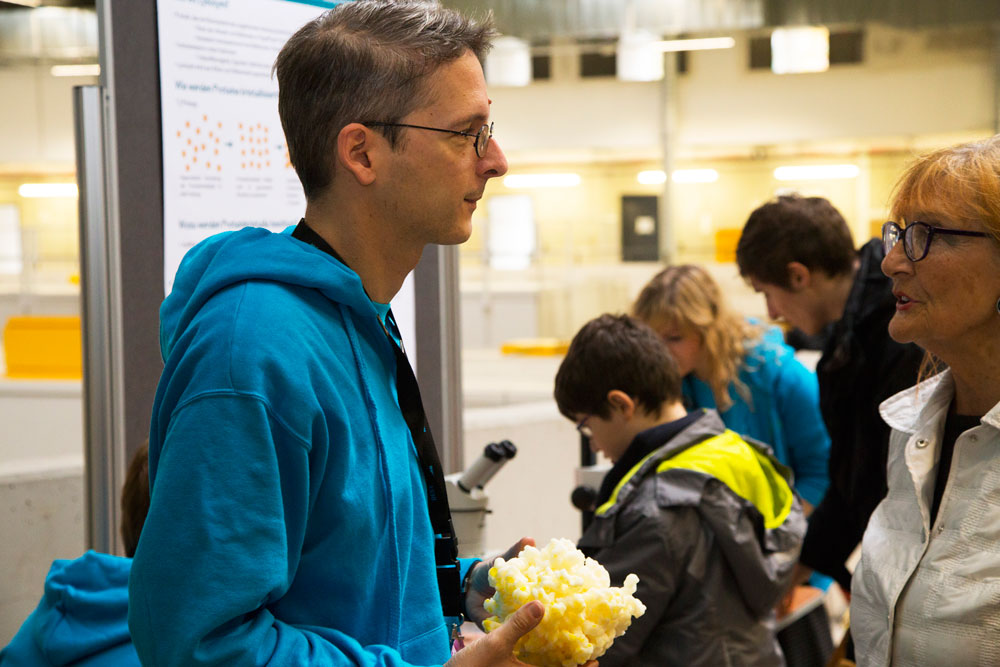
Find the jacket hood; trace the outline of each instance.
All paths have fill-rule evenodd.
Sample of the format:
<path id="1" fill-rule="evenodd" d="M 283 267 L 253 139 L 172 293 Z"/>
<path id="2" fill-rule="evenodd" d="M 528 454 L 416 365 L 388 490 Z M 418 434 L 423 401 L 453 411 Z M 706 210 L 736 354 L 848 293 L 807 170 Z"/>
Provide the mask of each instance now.
<path id="1" fill-rule="evenodd" d="M 365 294 L 359 276 L 345 265 L 326 253 L 292 237 L 290 227 L 280 234 L 265 229 L 248 227 L 237 231 L 220 233 L 210 237 L 189 250 L 180 264 L 171 292 L 160 308 L 160 330 L 161 354 L 165 360 L 176 342 L 205 303 L 212 295 L 232 285 L 249 280 L 270 281 L 317 289 L 330 299 L 366 314 L 375 314 L 374 306 Z"/>
<path id="2" fill-rule="evenodd" d="M 636 489 L 642 479 L 656 475 L 658 501 L 664 506 L 695 505 L 704 521 L 708 524 L 750 610 L 762 616 L 770 612 L 783 594 L 796 561 L 806 526 L 799 499 L 791 487 L 791 471 L 775 459 L 767 446 L 727 430 L 715 410 L 707 413 L 637 465 L 631 486 L 627 480 L 621 487 L 622 496 Z"/>
<path id="3" fill-rule="evenodd" d="M 853 308 L 849 307 L 848 311 L 856 312 L 859 320 L 865 320 L 875 312 L 885 313 L 885 302 L 895 302 L 894 298 L 886 287 L 892 281 L 882 272 L 881 264 L 885 256 L 880 239 L 872 239 L 859 249 L 859 270 L 855 280 L 855 288 L 852 292 L 850 300 Z"/>
<path id="4" fill-rule="evenodd" d="M 894 308 L 888 308 L 887 304 L 896 302 L 890 290 L 891 280 L 881 271 L 881 264 L 884 258 L 884 254 L 880 239 L 873 239 L 860 248 L 858 254 L 859 266 L 841 321 L 845 329 L 852 332 L 856 327 L 856 323 L 864 323 L 874 317 L 880 322 L 888 317 L 894 312 Z"/>
<path id="5" fill-rule="evenodd" d="M 45 581 L 44 598 L 33 616 L 32 638 L 39 649 L 53 665 L 68 665 L 111 649 L 119 645 L 131 643 L 127 622 L 128 598 L 127 584 L 131 565 L 131 559 L 89 551 L 77 560 L 55 560 Z"/>

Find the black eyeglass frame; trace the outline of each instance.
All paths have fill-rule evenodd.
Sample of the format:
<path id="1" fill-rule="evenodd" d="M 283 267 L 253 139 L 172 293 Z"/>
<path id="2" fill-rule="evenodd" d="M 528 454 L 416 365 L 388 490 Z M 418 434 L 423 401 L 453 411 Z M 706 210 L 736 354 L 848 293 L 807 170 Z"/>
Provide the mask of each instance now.
<path id="1" fill-rule="evenodd" d="M 908 223 L 905 228 L 893 221 L 887 221 L 882 226 L 882 242 L 884 254 L 888 255 L 892 248 L 902 239 L 905 256 L 912 262 L 919 262 L 927 256 L 934 234 L 976 237 L 990 237 L 989 233 L 965 230 L 957 230 L 938 227 L 919 221 Z M 913 248 L 913 232 L 908 230 L 922 227 L 927 230 L 927 237 L 920 255 L 916 257 Z M 890 233 L 896 237 L 891 241 L 888 237 Z"/>
<path id="2" fill-rule="evenodd" d="M 593 437 L 593 432 L 590 426 L 585 422 L 595 415 L 589 414 L 575 424 L 576 429 L 579 433 L 582 436 L 589 439 Z"/>
<path id="3" fill-rule="evenodd" d="M 478 131 L 474 134 L 467 131 L 461 131 L 411 124 L 372 121 L 370 122 L 363 122 L 360 124 L 371 127 L 400 127 L 433 131 L 453 134 L 468 137 L 474 139 L 474 147 L 477 157 L 481 158 L 484 157 L 490 141 L 493 135 L 493 122 L 482 125 Z M 485 133 L 485 139 L 482 138 Z"/>

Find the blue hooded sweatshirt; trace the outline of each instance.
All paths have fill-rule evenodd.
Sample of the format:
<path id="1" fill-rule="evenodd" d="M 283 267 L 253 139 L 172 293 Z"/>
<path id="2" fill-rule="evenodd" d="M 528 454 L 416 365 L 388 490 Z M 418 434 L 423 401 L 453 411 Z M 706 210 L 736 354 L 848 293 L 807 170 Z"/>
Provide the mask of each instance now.
<path id="1" fill-rule="evenodd" d="M 7 647 L 0 651 L 0 665 L 7 667 L 75 666 L 80 667 L 122 667 L 139 666 L 139 661 L 131 641 L 127 625 L 128 596 L 127 587 L 131 559 L 89 551 L 78 559 L 54 561 L 46 578 L 43 598 Z"/>
<path id="2" fill-rule="evenodd" d="M 768 327 L 761 338 L 748 351 L 737 378 L 748 388 L 751 399 L 749 403 L 730 385 L 729 394 L 733 404 L 720 414 L 726 427 L 740 434 L 766 443 L 772 447 L 778 461 L 791 468 L 794 474 L 794 489 L 813 506 L 817 506 L 824 496 L 829 483 L 828 465 L 830 441 L 819 407 L 819 388 L 815 373 L 807 369 L 795 358 L 793 349 L 784 342 L 781 331 L 776 327 Z M 688 409 L 717 408 L 714 396 L 708 384 L 690 374 L 683 380 L 683 393 Z"/>
<path id="3" fill-rule="evenodd" d="M 374 665 L 441 664 L 449 658 L 448 635 L 439 597 L 426 492 L 413 441 L 394 396 L 395 352 L 356 273 L 329 255 L 284 233 L 249 228 L 210 237 L 187 253 L 177 273 L 173 289 L 161 308 L 161 347 L 165 365 L 154 401 L 149 448 L 151 504 L 135 557 L 129 585 L 129 622 L 138 655 L 148 665 Z"/>

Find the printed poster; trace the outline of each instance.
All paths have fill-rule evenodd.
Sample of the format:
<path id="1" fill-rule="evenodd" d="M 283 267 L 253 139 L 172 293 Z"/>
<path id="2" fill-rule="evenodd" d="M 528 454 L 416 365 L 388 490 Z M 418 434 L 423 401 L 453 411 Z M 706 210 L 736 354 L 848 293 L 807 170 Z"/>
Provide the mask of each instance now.
<path id="1" fill-rule="evenodd" d="M 302 25 L 338 3 L 331 0 L 157 0 L 159 45 L 163 156 L 165 293 L 169 293 L 177 269 L 186 251 L 211 234 L 255 225 L 278 231 L 298 222 L 306 207 L 300 183 L 290 162 L 277 110 L 278 86 L 271 73 L 275 58 L 287 39 Z M 412 360 L 415 355 L 412 273 L 392 304 Z"/>

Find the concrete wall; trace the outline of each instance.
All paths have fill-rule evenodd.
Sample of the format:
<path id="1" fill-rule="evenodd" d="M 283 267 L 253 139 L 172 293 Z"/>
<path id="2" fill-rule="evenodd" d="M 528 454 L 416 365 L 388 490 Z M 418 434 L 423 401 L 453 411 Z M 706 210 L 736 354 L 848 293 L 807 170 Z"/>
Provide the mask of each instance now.
<path id="1" fill-rule="evenodd" d="M 45 576 L 53 559 L 78 557 L 84 550 L 82 387 L 79 382 L 41 382 L 0 380 L 0 502 L 0 646 L 5 645 L 41 598 Z"/>

